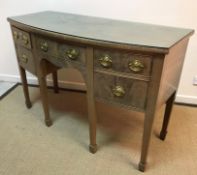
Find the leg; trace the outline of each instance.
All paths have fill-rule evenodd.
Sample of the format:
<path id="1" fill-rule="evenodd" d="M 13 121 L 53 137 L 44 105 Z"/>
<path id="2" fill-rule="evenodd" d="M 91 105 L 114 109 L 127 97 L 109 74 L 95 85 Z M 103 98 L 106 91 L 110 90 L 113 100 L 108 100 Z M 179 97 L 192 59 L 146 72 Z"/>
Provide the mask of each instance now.
<path id="1" fill-rule="evenodd" d="M 52 74 L 54 87 L 54 92 L 57 93 L 59 92 L 58 85 L 57 71 L 54 71 Z"/>
<path id="2" fill-rule="evenodd" d="M 138 167 L 141 172 L 145 171 L 146 162 L 151 138 L 152 130 L 153 125 L 156 111 L 157 107 L 157 102 L 159 91 L 160 85 L 161 73 L 162 75 L 163 62 L 164 60 L 162 56 L 160 57 L 162 58 L 159 57 L 153 61 L 152 66 L 152 73 L 151 80 L 149 83 L 149 85 L 147 93 L 147 99 L 145 115 L 144 126 L 142 142 L 141 155 L 140 162 Z"/>
<path id="3" fill-rule="evenodd" d="M 89 126 L 90 141 L 89 150 L 91 153 L 95 153 L 97 151 L 96 136 L 96 121 L 97 123 L 95 108 L 94 92 L 93 79 L 93 49 L 89 48 L 85 51 L 87 51 L 86 61 L 87 65 L 87 94 L 88 108 Z"/>
<path id="4" fill-rule="evenodd" d="M 143 136 L 142 144 L 141 157 L 140 162 L 138 166 L 138 169 L 143 172 L 145 171 L 146 162 L 147 158 L 148 152 L 149 147 L 151 138 L 152 129 L 154 118 L 155 113 L 154 108 L 152 111 L 150 110 L 147 111 L 145 115 L 144 127 Z"/>
<path id="5" fill-rule="evenodd" d="M 31 108 L 32 106 L 29 95 L 28 87 L 27 82 L 25 69 L 20 66 L 19 65 L 19 69 L 22 83 L 24 95 L 25 97 L 25 101 L 27 108 Z"/>
<path id="6" fill-rule="evenodd" d="M 94 98 L 93 100 L 92 94 L 89 94 L 92 92 L 88 93 L 87 92 L 88 105 L 88 109 L 89 123 L 89 127 L 90 141 L 89 150 L 91 153 L 95 153 L 97 151 L 96 136 L 96 120 L 95 105 Z"/>
<path id="7" fill-rule="evenodd" d="M 165 140 L 166 135 L 167 133 L 167 129 L 169 122 L 172 110 L 173 104 L 175 97 L 176 92 L 174 92 L 167 101 L 166 104 L 165 112 L 163 121 L 162 128 L 160 134 L 160 138 L 161 140 Z"/>
<path id="8" fill-rule="evenodd" d="M 48 100 L 47 89 L 46 82 L 46 78 L 47 77 L 43 76 L 38 75 L 38 76 L 40 87 L 41 96 L 43 108 L 44 109 L 45 121 L 46 126 L 50 126 L 52 125 L 52 121 L 51 121 L 49 113 Z"/>

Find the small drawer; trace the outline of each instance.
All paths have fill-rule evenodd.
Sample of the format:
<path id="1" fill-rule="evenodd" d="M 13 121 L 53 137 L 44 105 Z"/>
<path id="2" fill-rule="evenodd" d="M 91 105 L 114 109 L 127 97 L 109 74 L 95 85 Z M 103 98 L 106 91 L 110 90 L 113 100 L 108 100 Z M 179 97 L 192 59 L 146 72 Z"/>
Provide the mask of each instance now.
<path id="1" fill-rule="evenodd" d="M 21 66 L 33 74 L 36 75 L 35 63 L 34 62 L 33 55 L 31 51 L 23 47 L 19 46 L 18 46 L 16 50 L 17 50 L 17 56 L 19 65 Z"/>
<path id="2" fill-rule="evenodd" d="M 31 43 L 30 34 L 17 28 L 13 27 L 12 28 L 12 33 L 14 41 L 16 44 L 22 46 L 26 48 L 31 49 Z"/>
<path id="3" fill-rule="evenodd" d="M 36 46 L 39 56 L 43 58 L 47 59 L 47 57 L 54 57 L 64 62 L 66 61 L 71 63 L 83 64 L 84 66 L 85 62 L 85 49 L 82 47 L 80 47 L 73 45 L 66 44 L 62 42 L 58 42 L 53 40 L 46 39 L 41 37 L 36 37 Z"/>
<path id="4" fill-rule="evenodd" d="M 114 71 L 131 74 L 137 74 L 147 76 L 149 76 L 151 72 L 151 68 L 152 56 L 148 55 L 134 53 L 128 52 L 119 51 L 115 50 L 114 51 L 110 50 L 106 50 L 96 49 L 94 51 L 94 65 L 95 69 L 100 69 Z"/>
<path id="5" fill-rule="evenodd" d="M 98 100 L 104 101 L 113 104 L 117 104 L 128 107 L 136 108 L 142 111 L 144 111 L 146 102 L 147 90 L 148 86 L 148 82 L 137 80 L 132 79 L 118 76 L 110 75 L 102 73 L 94 72 L 94 88 L 95 98 Z"/>

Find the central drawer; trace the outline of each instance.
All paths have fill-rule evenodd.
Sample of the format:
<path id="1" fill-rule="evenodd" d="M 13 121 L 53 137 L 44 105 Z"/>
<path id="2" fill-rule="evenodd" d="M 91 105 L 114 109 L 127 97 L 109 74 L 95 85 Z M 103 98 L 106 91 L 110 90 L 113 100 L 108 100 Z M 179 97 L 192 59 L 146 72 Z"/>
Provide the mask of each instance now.
<path id="1" fill-rule="evenodd" d="M 148 86 L 148 82 L 130 78 L 101 73 L 99 72 L 94 72 L 94 88 L 95 98 L 98 100 L 103 101 L 109 103 L 116 104 L 128 107 L 135 108 L 139 109 L 140 111 L 144 111 L 146 104 L 146 99 Z"/>
<path id="2" fill-rule="evenodd" d="M 42 58 L 46 59 L 56 65 L 60 67 L 63 67 L 70 64 L 78 64 L 85 65 L 85 48 L 78 46 L 61 42 L 62 41 L 55 41 L 51 39 L 45 38 L 40 36 L 36 36 L 36 49 L 39 57 Z"/>

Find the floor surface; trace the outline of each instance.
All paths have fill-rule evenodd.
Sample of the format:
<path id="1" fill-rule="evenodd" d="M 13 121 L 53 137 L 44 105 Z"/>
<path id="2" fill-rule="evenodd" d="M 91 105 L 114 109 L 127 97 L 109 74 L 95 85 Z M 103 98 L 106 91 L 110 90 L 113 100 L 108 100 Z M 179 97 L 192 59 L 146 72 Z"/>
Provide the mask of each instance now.
<path id="1" fill-rule="evenodd" d="M 0 175 L 139 175 L 144 174 L 137 170 L 140 154 L 143 123 L 144 115 L 141 113 L 129 111 L 98 103 L 96 105 L 98 116 L 98 128 L 97 141 L 99 148 L 96 154 L 89 153 L 88 148 L 89 139 L 88 132 L 88 123 L 86 99 L 85 93 L 81 93 L 62 91 L 58 94 L 54 94 L 52 90 L 48 90 L 50 109 L 50 113 L 53 120 L 53 126 L 47 128 L 44 124 L 43 112 L 38 88 L 30 88 L 30 95 L 33 105 L 32 109 L 27 109 L 25 105 L 21 86 L 20 85 L 0 101 Z M 163 117 L 163 108 L 158 111 L 154 127 L 148 160 L 147 175 L 196 175 L 197 171 L 197 108 L 177 105 L 173 108 L 172 116 L 167 137 L 165 141 L 159 140 L 157 136 L 160 130 Z"/>

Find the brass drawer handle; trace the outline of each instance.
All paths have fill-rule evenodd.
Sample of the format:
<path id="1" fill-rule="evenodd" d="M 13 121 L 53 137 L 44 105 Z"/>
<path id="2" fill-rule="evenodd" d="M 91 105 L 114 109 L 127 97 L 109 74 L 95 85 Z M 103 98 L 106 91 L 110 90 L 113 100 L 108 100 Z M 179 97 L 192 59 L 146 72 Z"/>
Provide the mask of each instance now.
<path id="1" fill-rule="evenodd" d="M 14 39 L 19 39 L 19 35 L 17 31 L 14 31 L 13 33 Z"/>
<path id="2" fill-rule="evenodd" d="M 71 48 L 72 49 L 68 49 L 66 52 L 66 54 L 68 58 L 73 60 L 77 59 L 79 55 L 79 51 L 75 49 Z"/>
<path id="3" fill-rule="evenodd" d="M 136 59 L 130 62 L 129 63 L 129 69 L 134 72 L 136 73 L 141 72 L 144 68 L 144 67 L 143 63 L 139 60 Z"/>
<path id="4" fill-rule="evenodd" d="M 47 52 L 48 50 L 48 43 L 47 42 L 43 42 L 43 44 L 42 42 L 40 47 L 42 51 Z"/>
<path id="5" fill-rule="evenodd" d="M 136 73 L 140 72 L 144 69 L 144 65 L 141 61 L 136 59 L 137 60 L 134 60 L 130 62 L 129 63 L 129 69 L 134 72 Z"/>
<path id="6" fill-rule="evenodd" d="M 28 58 L 27 55 L 23 54 L 22 53 L 22 57 L 20 57 L 20 61 L 24 63 L 27 63 L 28 62 Z"/>
<path id="7" fill-rule="evenodd" d="M 23 44 L 26 45 L 29 43 L 28 37 L 24 35 L 22 37 Z"/>
<path id="8" fill-rule="evenodd" d="M 114 96 L 119 97 L 123 97 L 125 95 L 125 91 L 123 87 L 121 86 L 115 86 L 112 90 Z"/>
<path id="9" fill-rule="evenodd" d="M 113 67 L 112 66 L 112 60 L 110 56 L 106 54 L 107 55 L 102 56 L 99 60 L 100 63 L 102 67 L 107 68 Z"/>

